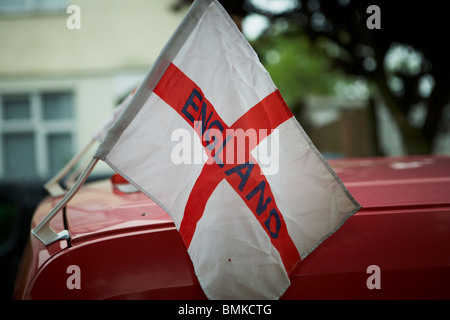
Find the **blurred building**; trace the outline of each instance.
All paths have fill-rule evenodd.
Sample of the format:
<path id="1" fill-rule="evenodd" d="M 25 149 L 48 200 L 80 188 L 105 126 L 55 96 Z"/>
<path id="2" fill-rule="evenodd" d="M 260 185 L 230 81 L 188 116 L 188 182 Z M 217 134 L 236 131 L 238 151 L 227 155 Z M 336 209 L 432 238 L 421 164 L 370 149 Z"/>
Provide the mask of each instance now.
<path id="1" fill-rule="evenodd" d="M 374 124 L 375 113 L 374 106 L 369 99 L 354 99 L 342 98 L 331 96 L 310 96 L 304 100 L 304 106 L 299 118 L 305 130 L 312 141 L 325 158 L 360 157 L 376 156 L 379 152 L 376 137 L 377 133 Z"/>
<path id="2" fill-rule="evenodd" d="M 316 96 L 312 95 L 303 99 L 302 109 L 296 115 L 309 137 L 320 152 L 328 159 L 335 158 L 386 156 L 404 156 L 408 154 L 398 124 L 381 99 L 376 97 L 350 98 L 334 96 Z M 444 131 L 436 136 L 433 154 L 440 155 L 450 155 L 450 135 L 448 131 Z M 419 103 L 408 120 L 414 126 L 420 127 L 425 119 L 425 106 Z M 450 103 L 444 110 L 444 117 L 450 120 Z"/>
<path id="3" fill-rule="evenodd" d="M 63 166 L 75 152 L 81 149 L 109 116 L 119 101 L 138 85 L 145 75 L 186 12 L 172 10 L 173 1 L 147 0 L 122 1 L 116 0 L 75 1 L 63 0 L 0 0 L 0 121 L 0 180 L 21 180 L 46 179 Z M 80 10 L 78 16 L 74 16 L 75 12 L 66 9 L 74 3 Z M 79 22 L 80 29 L 71 29 L 75 22 Z"/>
<path id="4" fill-rule="evenodd" d="M 134 0 L 130 1 L 108 0 L 0 0 L 0 289 L 0 299 L 10 299 L 17 265 L 29 233 L 30 219 L 36 205 L 46 194 L 42 184 L 66 164 L 75 153 L 83 148 L 112 113 L 116 105 L 141 82 L 169 38 L 186 12 L 172 10 L 173 0 Z M 101 176 L 111 171 L 105 164 L 100 163 L 93 173 Z M 73 11 L 66 12 L 70 5 L 77 5 L 80 10 L 77 22 Z M 80 29 L 70 29 L 79 22 Z"/>

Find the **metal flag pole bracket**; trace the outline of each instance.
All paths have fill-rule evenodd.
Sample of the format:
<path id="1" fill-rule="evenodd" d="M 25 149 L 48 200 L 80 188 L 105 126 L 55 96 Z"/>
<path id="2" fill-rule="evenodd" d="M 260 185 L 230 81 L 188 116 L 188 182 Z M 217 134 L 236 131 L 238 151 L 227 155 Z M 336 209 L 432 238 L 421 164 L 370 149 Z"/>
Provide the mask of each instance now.
<path id="1" fill-rule="evenodd" d="M 49 212 L 35 228 L 30 232 L 46 246 L 56 241 L 69 238 L 69 233 L 67 229 L 57 233 L 49 226 L 51 220 L 71 199 L 81 187 L 83 185 L 94 168 L 99 159 L 94 157 L 93 157 L 88 165 L 81 174 L 74 185 L 52 210 Z"/>
<path id="2" fill-rule="evenodd" d="M 46 183 L 45 182 L 44 188 L 48 191 L 50 195 L 55 196 L 60 196 L 66 194 L 66 190 L 65 190 L 60 186 L 59 181 L 64 178 L 89 150 L 94 144 L 97 141 L 93 138 L 89 143 L 70 160 L 55 176 Z"/>

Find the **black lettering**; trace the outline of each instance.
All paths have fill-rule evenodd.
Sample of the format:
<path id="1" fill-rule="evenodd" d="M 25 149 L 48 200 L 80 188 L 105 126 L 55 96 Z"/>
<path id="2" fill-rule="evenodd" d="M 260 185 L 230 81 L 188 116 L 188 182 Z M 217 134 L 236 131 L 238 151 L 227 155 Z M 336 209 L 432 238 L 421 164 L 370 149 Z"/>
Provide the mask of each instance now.
<path id="1" fill-rule="evenodd" d="M 270 236 L 275 239 L 279 238 L 278 237 L 278 233 L 281 227 L 281 223 L 279 215 L 275 208 L 273 208 L 270 212 L 268 217 L 264 224 L 269 232 Z M 276 223 L 275 228 L 275 232 L 272 232 L 271 229 L 271 220 L 272 216 L 275 217 L 275 221 Z"/>
<path id="2" fill-rule="evenodd" d="M 192 106 L 196 112 L 197 111 L 200 110 L 199 109 L 198 105 L 194 102 L 194 97 L 197 97 L 199 100 L 201 102 L 203 98 L 201 94 L 198 90 L 194 88 L 191 94 L 187 100 L 183 108 L 182 107 L 182 112 L 191 123 L 194 123 L 194 118 L 192 115 L 188 110 L 189 106 Z"/>
<path id="3" fill-rule="evenodd" d="M 267 206 L 272 200 L 273 199 L 269 196 L 264 202 L 264 195 L 265 185 L 265 180 L 262 180 L 258 185 L 258 186 L 253 189 L 246 197 L 247 201 L 254 197 L 256 193 L 260 192 L 260 194 L 257 207 L 255 212 L 259 215 L 266 210 Z"/>
<path id="4" fill-rule="evenodd" d="M 240 182 L 238 187 L 240 191 L 242 191 L 246 184 L 254 165 L 253 163 L 248 162 L 243 164 L 242 164 L 232 168 L 226 171 L 225 172 L 226 175 L 230 175 L 230 174 L 234 173 L 238 174 L 241 179 L 241 182 Z M 243 170 L 245 170 L 245 173 L 243 173 Z"/>
<path id="5" fill-rule="evenodd" d="M 201 119 L 202 127 L 201 136 L 203 137 L 204 132 L 205 132 L 209 122 L 213 114 L 212 110 L 207 120 L 206 119 L 206 113 L 207 105 L 205 101 L 204 103 L 203 101 L 201 110 L 199 116 L 199 117 L 197 121 L 200 121 Z M 223 130 L 222 128 L 221 132 Z M 197 125 L 198 127 L 198 122 Z"/>

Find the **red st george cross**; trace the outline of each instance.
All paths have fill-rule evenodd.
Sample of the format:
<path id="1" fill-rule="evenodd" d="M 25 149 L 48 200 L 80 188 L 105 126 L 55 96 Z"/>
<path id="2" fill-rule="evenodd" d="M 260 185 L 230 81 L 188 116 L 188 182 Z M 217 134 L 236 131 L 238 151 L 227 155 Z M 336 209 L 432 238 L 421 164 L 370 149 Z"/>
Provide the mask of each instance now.
<path id="1" fill-rule="evenodd" d="M 220 182 L 225 179 L 247 205 L 270 238 L 271 242 L 278 251 L 280 255 L 286 271 L 289 274 L 300 260 L 300 256 L 289 234 L 283 217 L 277 206 L 269 184 L 256 160 L 251 156 L 250 151 L 258 145 L 266 136 L 258 134 L 257 141 L 250 141 L 250 147 L 245 150 L 245 159 L 249 159 L 246 163 L 239 164 L 216 161 L 203 166 L 201 173 L 196 181 L 188 199 L 179 231 L 188 249 L 196 228 L 197 223 L 203 215 L 206 204 L 212 193 Z M 291 117 L 292 113 L 286 105 L 278 90 L 269 95 L 260 102 L 254 106 L 229 127 L 224 122 L 211 104 L 205 97 L 201 89 L 177 67 L 171 63 L 167 70 L 154 90 L 157 95 L 177 112 L 194 128 L 194 121 L 202 121 L 202 132 L 197 131 L 201 138 L 207 129 L 218 129 L 223 135 L 223 149 L 224 151 L 231 136 L 225 137 L 226 129 L 241 130 L 254 129 L 259 134 L 261 128 L 269 132 Z M 202 145 L 206 148 L 209 142 L 201 139 Z M 212 157 L 211 152 L 207 156 Z"/>

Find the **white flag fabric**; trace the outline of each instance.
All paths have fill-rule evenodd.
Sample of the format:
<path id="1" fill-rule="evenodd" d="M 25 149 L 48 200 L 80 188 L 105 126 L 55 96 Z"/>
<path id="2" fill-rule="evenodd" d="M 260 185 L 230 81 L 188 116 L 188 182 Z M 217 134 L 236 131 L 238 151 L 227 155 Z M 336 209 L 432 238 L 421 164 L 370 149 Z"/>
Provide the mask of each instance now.
<path id="1" fill-rule="evenodd" d="M 129 103 L 135 91 L 134 89 L 133 91 L 126 96 L 122 101 L 114 110 L 112 114 L 107 120 L 97 131 L 93 136 L 93 140 L 94 139 L 99 142 L 102 142 L 105 137 L 107 132 L 112 126 L 116 121 L 119 116 Z"/>
<path id="2" fill-rule="evenodd" d="M 101 159 L 154 200 L 172 217 L 190 256 L 198 279 L 207 297 L 211 299 L 279 299 L 290 284 L 289 275 L 301 261 L 360 207 L 311 142 L 284 102 L 279 92 L 253 50 L 218 1 L 196 0 L 124 111 L 109 131 L 94 156 Z"/>

